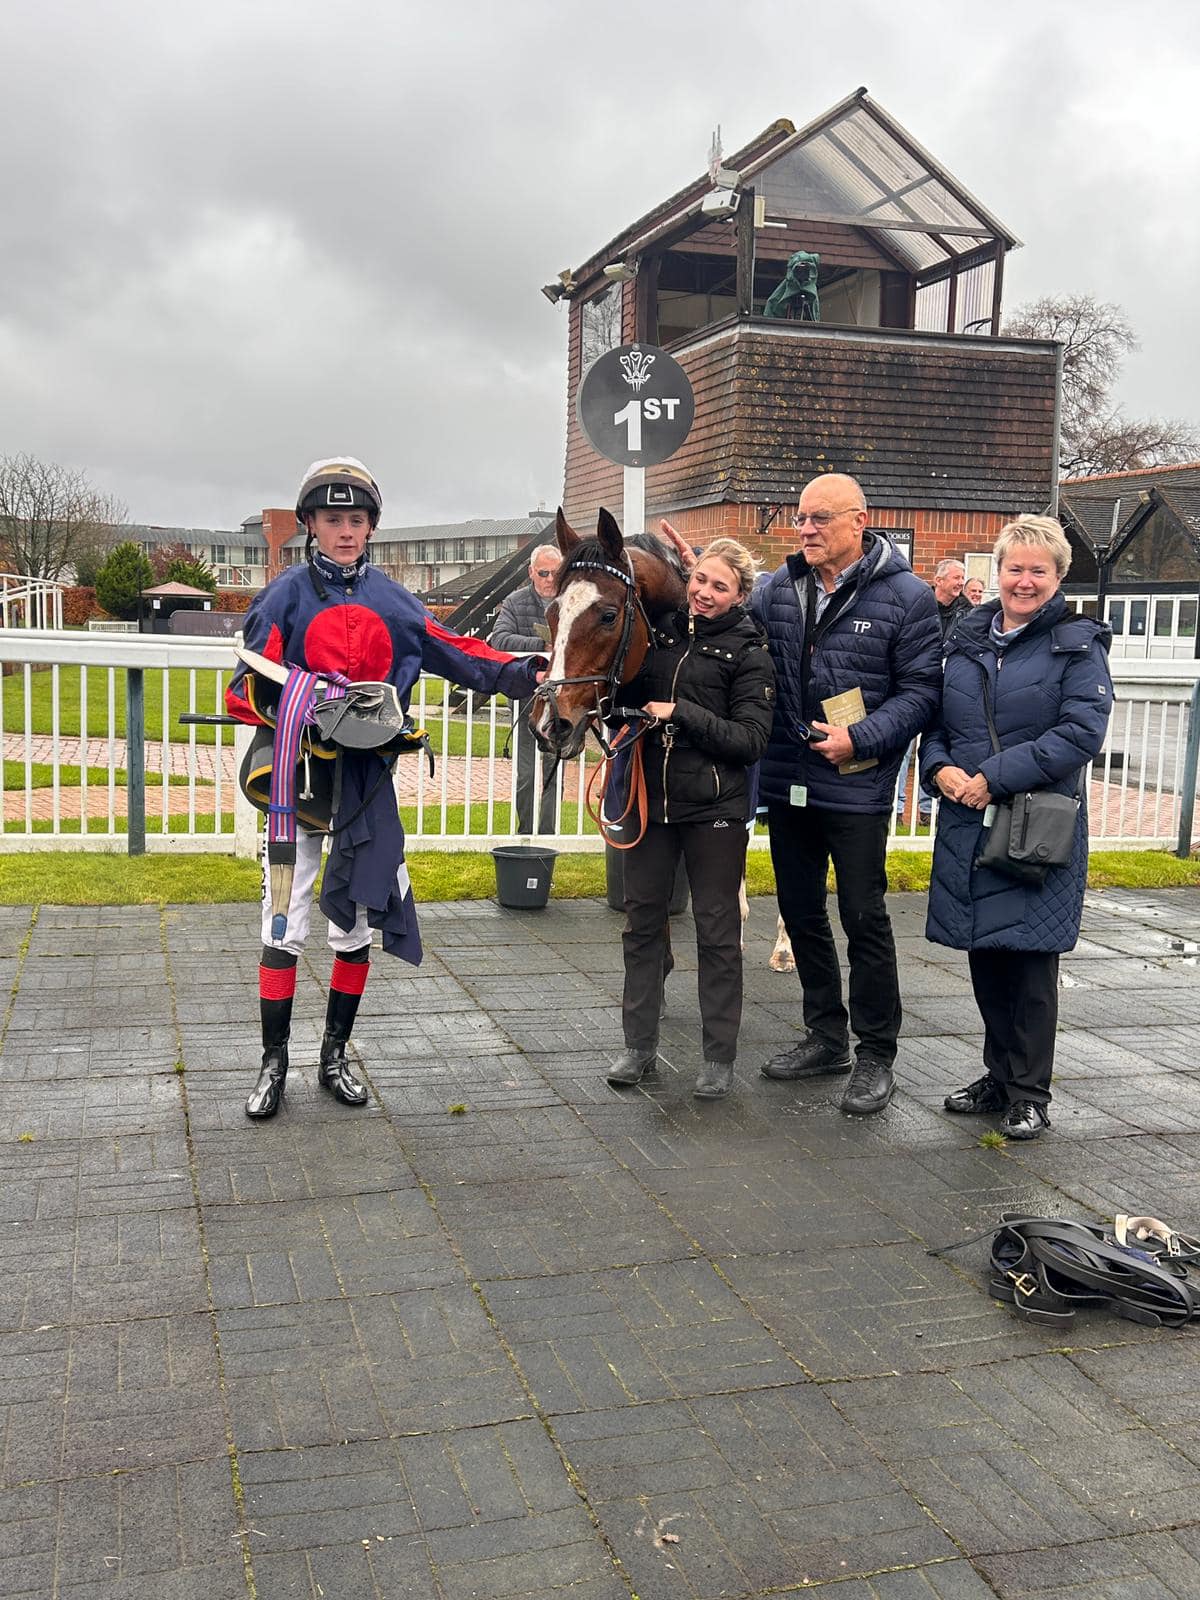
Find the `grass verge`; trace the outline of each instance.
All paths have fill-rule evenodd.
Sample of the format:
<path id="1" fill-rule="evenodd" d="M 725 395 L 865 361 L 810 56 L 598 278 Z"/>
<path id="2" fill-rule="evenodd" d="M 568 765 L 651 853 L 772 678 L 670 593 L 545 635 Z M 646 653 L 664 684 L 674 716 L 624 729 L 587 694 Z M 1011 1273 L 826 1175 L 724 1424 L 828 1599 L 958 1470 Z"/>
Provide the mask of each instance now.
<path id="1" fill-rule="evenodd" d="M 259 865 L 221 855 L 157 855 L 135 858 L 86 852 L 30 852 L 0 856 L 0 904 L 118 905 L 153 904 L 255 903 L 260 893 Z M 495 895 L 495 866 L 488 852 L 450 852 L 412 851 L 409 866 L 418 902 L 484 899 Z M 1200 857 L 1183 861 L 1164 851 L 1098 852 L 1092 856 L 1089 887 L 1155 888 L 1200 886 Z M 602 897 L 605 892 L 604 856 L 563 853 L 555 863 L 552 896 L 556 899 Z M 893 892 L 920 892 L 928 889 L 930 857 L 905 851 L 888 857 L 889 883 Z M 772 895 L 774 879 L 768 854 L 754 853 L 748 858 L 747 885 L 750 895 Z"/>

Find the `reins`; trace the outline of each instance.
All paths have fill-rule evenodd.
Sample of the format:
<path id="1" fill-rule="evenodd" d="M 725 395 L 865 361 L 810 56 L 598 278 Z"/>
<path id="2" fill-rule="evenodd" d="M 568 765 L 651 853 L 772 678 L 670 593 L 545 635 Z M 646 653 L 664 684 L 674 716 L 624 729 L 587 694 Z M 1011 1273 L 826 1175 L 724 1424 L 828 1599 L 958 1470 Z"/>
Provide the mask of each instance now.
<path id="1" fill-rule="evenodd" d="M 648 819 L 648 809 L 643 746 L 644 734 L 659 720 L 641 711 L 628 708 L 616 708 L 626 721 L 609 746 L 604 746 L 605 755 L 589 776 L 585 797 L 586 810 L 607 844 L 617 850 L 628 850 L 639 844 L 645 835 Z M 616 819 L 605 818 L 604 811 L 610 780 L 619 757 L 627 752 L 629 765 L 628 797 L 624 809 Z M 636 836 L 626 841 L 615 839 L 612 834 L 622 832 L 631 818 L 638 825 Z"/>

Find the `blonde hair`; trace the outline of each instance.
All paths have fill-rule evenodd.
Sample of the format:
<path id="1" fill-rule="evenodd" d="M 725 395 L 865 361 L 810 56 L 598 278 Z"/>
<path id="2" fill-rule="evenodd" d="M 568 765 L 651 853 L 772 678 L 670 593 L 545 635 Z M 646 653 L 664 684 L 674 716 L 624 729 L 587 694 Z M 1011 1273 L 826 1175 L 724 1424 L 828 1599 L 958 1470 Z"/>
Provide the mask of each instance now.
<path id="1" fill-rule="evenodd" d="M 1044 550 L 1053 558 L 1059 580 L 1066 576 L 1071 563 L 1071 549 L 1061 524 L 1053 517 L 1029 514 L 1017 517 L 1003 527 L 994 545 L 993 554 L 998 567 L 1002 565 L 1004 559 L 1015 547 L 1022 546 Z"/>
<path id="2" fill-rule="evenodd" d="M 730 537 L 718 537 L 705 547 L 698 560 L 697 565 L 710 558 L 719 558 L 737 575 L 740 594 L 743 599 L 751 593 L 759 569 L 754 557 L 744 545 Z"/>

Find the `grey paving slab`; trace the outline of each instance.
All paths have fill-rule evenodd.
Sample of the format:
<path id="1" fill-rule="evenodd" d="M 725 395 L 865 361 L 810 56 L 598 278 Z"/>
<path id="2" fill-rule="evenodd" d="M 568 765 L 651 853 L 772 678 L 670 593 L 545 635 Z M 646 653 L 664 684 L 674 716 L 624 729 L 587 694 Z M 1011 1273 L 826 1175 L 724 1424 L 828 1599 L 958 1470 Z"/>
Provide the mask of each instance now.
<path id="1" fill-rule="evenodd" d="M 800 1035 L 799 983 L 767 969 L 775 910 L 756 900 L 746 931 L 746 1010 L 734 1093 L 718 1105 L 691 1098 L 700 1049 L 692 919 L 677 917 L 658 1068 L 630 1093 L 612 1091 L 602 1075 L 619 1044 L 620 918 L 596 902 L 552 902 L 544 913 L 510 913 L 486 901 L 421 908 L 429 959 L 420 971 L 375 962 L 352 1052 L 372 1091 L 365 1111 L 341 1108 L 314 1082 L 330 956 L 316 943 L 301 963 L 288 1091 L 280 1117 L 256 1127 L 241 1112 L 256 1067 L 256 930 L 247 908 L 0 909 L 0 971 L 14 992 L 0 1059 L 0 1593 L 57 1600 L 220 1600 L 249 1592 L 275 1597 L 706 1597 L 749 1600 L 816 1587 L 841 1600 L 982 1600 L 983 1595 L 1194 1596 L 1200 1548 L 1200 1331 L 1151 1330 L 1089 1311 L 1064 1335 L 1024 1324 L 988 1298 L 982 1242 L 940 1258 L 925 1253 L 989 1228 L 1004 1208 L 1098 1217 L 1149 1210 L 1200 1234 L 1199 894 L 1090 894 L 1080 950 L 1065 960 L 1053 1133 L 1032 1145 L 981 1149 L 988 1120 L 947 1118 L 941 1098 L 980 1071 L 981 1032 L 962 955 L 926 945 L 919 897 L 893 902 L 905 1005 L 896 1097 L 883 1117 L 847 1120 L 837 1109 L 842 1080 L 778 1086 L 758 1076 L 765 1055 Z M 244 1517 L 234 1497 L 229 1441 L 246 1494 Z"/>
<path id="2" fill-rule="evenodd" d="M 1072 1544 L 1060 1549 L 1032 1550 L 1008 1555 L 990 1555 L 979 1559 L 978 1568 L 1003 1600 L 1075 1600 L 1084 1595 L 1090 1600 L 1187 1600 L 1200 1592 L 1200 1560 L 1195 1549 L 1188 1548 L 1187 1535 L 1143 1534 Z"/>

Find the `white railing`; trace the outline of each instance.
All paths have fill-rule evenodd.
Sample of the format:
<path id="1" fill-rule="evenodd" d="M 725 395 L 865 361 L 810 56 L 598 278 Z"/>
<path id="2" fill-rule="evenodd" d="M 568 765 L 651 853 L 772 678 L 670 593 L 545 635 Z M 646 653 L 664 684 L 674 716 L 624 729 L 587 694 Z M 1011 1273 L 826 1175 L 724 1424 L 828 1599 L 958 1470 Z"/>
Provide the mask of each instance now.
<path id="1" fill-rule="evenodd" d="M 0 630 L 0 662 L 4 667 L 3 733 L 4 777 L 2 850 L 69 849 L 125 852 L 138 832 L 137 739 L 126 739 L 127 699 L 134 684 L 144 696 L 145 849 L 255 853 L 259 818 L 240 795 L 235 776 L 247 733 L 227 726 L 180 726 L 179 713 L 219 715 L 234 659 L 229 641 L 161 635 L 120 635 Z M 1090 812 L 1094 847 L 1175 846 L 1188 787 L 1189 705 L 1198 670 L 1195 663 L 1115 662 L 1116 703 L 1103 754 L 1091 773 Z M 515 838 L 515 764 L 502 755 L 511 730 L 507 703 L 454 692 L 441 680 L 421 680 L 413 693 L 412 714 L 429 732 L 438 760 L 432 778 L 422 757 L 406 756 L 397 767 L 396 786 L 407 834 L 414 848 L 483 850 Z M 602 844 L 583 802 L 595 752 L 570 762 L 557 773 L 560 831 L 546 840 L 558 850 L 596 851 Z M 915 780 L 909 775 L 912 815 L 893 827 L 892 848 L 927 851 L 930 831 L 915 820 Z M 766 836 L 758 829 L 750 847 L 766 848 Z"/>
<path id="2" fill-rule="evenodd" d="M 59 581 L 0 572 L 0 624 L 3 628 L 52 629 L 61 630 L 63 626 L 63 593 L 65 585 Z"/>

